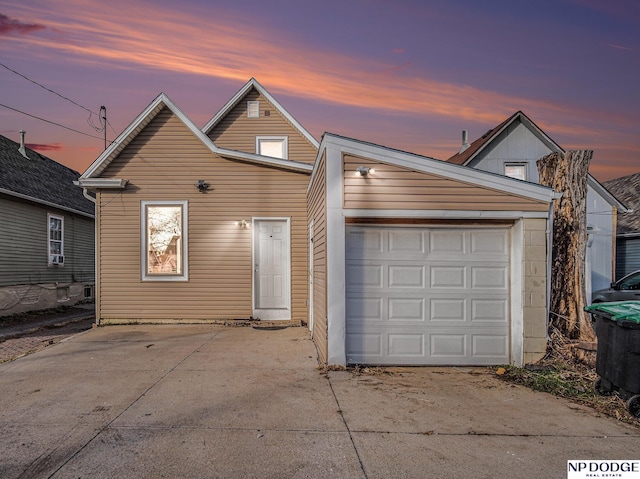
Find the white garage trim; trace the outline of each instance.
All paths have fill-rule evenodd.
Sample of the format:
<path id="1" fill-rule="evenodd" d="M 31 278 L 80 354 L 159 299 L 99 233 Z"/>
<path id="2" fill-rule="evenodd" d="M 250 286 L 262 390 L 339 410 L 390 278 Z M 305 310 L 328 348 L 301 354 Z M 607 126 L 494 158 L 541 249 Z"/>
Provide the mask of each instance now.
<path id="1" fill-rule="evenodd" d="M 342 212 L 343 196 L 342 173 L 342 153 L 336 149 L 328 149 L 326 153 L 326 197 L 326 204 L 327 212 L 326 216 L 327 286 L 327 328 L 328 350 L 327 363 L 333 365 L 346 365 L 346 359 L 345 340 L 346 336 L 345 279 L 345 224 Z"/>
<path id="2" fill-rule="evenodd" d="M 523 367 L 524 357 L 524 304 L 522 291 L 524 291 L 523 276 L 523 271 L 524 255 L 523 251 L 524 239 L 524 221 L 520 220 L 511 228 L 511 256 L 510 260 L 511 276 L 510 281 L 511 289 L 510 293 L 511 313 L 511 359 L 510 363 L 519 367 Z"/>

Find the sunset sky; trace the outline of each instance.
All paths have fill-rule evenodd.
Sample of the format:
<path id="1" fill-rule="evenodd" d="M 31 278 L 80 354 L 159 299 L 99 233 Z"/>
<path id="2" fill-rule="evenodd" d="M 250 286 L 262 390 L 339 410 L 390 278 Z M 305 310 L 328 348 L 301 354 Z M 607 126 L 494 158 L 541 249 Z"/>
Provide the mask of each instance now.
<path id="1" fill-rule="evenodd" d="M 253 76 L 318 139 L 327 131 L 445 160 L 460 148 L 462 128 L 473 141 L 520 109 L 565 149 L 595 149 L 590 171 L 600 182 L 640 171 L 640 3 L 635 0 L 277 0 L 108 0 L 0 0 L 0 91 L 0 134 L 19 142 L 19 129 L 27 130 L 27 143 L 43 154 L 82 172 L 103 151 L 103 133 L 93 130 L 101 104 L 107 107 L 107 139 L 112 140 L 161 92 L 166 93 L 200 128 Z M 76 105 L 14 73 L 9 68 L 73 101 Z M 22 112 L 80 131 L 86 136 L 26 115 Z"/>

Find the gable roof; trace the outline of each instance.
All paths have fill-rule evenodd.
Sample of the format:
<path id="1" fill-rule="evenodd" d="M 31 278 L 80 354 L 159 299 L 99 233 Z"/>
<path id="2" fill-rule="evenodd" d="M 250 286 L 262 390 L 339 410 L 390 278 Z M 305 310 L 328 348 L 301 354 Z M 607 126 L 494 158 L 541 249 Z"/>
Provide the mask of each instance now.
<path id="1" fill-rule="evenodd" d="M 307 164 L 290 160 L 285 160 L 253 154 L 217 147 L 206 134 L 195 126 L 193 122 L 172 102 L 166 94 L 160 93 L 115 140 L 86 170 L 79 179 L 79 186 L 96 187 L 99 183 L 88 181 L 93 178 L 99 178 L 101 174 L 109 165 L 131 142 L 164 108 L 168 108 L 210 151 L 221 156 L 228 158 L 287 169 L 293 171 L 308 172 L 312 171 L 312 166 Z"/>
<path id="2" fill-rule="evenodd" d="M 483 135 L 471 143 L 469 147 L 457 153 L 445 161 L 461 165 L 467 165 L 482 151 L 492 142 L 509 126 L 517 121 L 519 121 L 529 128 L 529 130 L 548 146 L 552 151 L 563 152 L 565 151 L 555 142 L 527 116 L 522 111 L 518 111 L 497 126 L 489 130 Z"/>
<path id="3" fill-rule="evenodd" d="M 629 209 L 627 214 L 618 216 L 617 229 L 618 236 L 636 235 L 640 235 L 640 173 L 636 173 L 604 182 L 604 186 L 623 202 Z"/>
<path id="4" fill-rule="evenodd" d="M 424 173 L 429 173 L 491 189 L 529 198 L 535 200 L 549 202 L 560 195 L 551 188 L 534 183 L 526 182 L 497 174 L 446 162 L 429 157 L 424 156 L 330 133 L 325 133 L 321 143 L 318 158 L 328 146 L 336 146 L 344 152 L 373 159 L 380 162 L 412 169 Z"/>
<path id="5" fill-rule="evenodd" d="M 19 151 L 20 144 L 0 135 L 0 192 L 15 197 L 93 218 L 95 210 L 93 202 L 84 197 L 81 190 L 75 187 L 73 183 L 81 174 L 53 160 L 30 149 L 25 147 L 26 159 Z"/>
<path id="6" fill-rule="evenodd" d="M 504 121 L 495 127 L 489 130 L 483 135 L 471 143 L 468 148 L 462 150 L 447 159 L 446 162 L 453 163 L 459 165 L 468 165 L 483 151 L 494 141 L 512 124 L 516 122 L 520 122 L 526 126 L 530 131 L 552 151 L 565 154 L 565 150 L 553 140 L 525 114 L 521 111 L 517 111 Z M 605 188 L 589 173 L 587 179 L 588 185 L 607 201 L 611 205 L 621 212 L 626 214 L 627 208 L 620 201 Z"/>
<path id="7" fill-rule="evenodd" d="M 319 142 L 267 91 L 255 78 L 251 78 L 215 115 L 202 129 L 204 133 L 208 135 L 215 126 L 253 89 L 255 89 L 272 104 L 285 119 L 315 148 L 319 149 Z"/>

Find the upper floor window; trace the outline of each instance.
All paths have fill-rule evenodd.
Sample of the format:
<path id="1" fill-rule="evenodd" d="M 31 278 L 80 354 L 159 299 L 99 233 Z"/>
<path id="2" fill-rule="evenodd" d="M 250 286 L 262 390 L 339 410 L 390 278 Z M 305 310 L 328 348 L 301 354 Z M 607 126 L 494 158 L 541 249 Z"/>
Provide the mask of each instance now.
<path id="1" fill-rule="evenodd" d="M 142 280 L 183 281 L 188 279 L 187 271 L 188 267 L 187 256 L 187 201 L 142 201 L 141 205 L 142 247 L 143 254 L 142 261 Z"/>
<path id="2" fill-rule="evenodd" d="M 259 118 L 259 101 L 247 101 L 247 117 L 250 118 Z"/>
<path id="3" fill-rule="evenodd" d="M 48 265 L 55 265 L 64 264 L 64 218 L 58 215 L 48 214 Z"/>
<path id="4" fill-rule="evenodd" d="M 525 181 L 527 180 L 527 163 L 506 163 L 504 166 L 504 175 L 512 178 L 519 179 Z"/>
<path id="5" fill-rule="evenodd" d="M 256 154 L 284 159 L 287 159 L 288 155 L 288 138 L 285 136 L 258 136 L 256 139 Z"/>

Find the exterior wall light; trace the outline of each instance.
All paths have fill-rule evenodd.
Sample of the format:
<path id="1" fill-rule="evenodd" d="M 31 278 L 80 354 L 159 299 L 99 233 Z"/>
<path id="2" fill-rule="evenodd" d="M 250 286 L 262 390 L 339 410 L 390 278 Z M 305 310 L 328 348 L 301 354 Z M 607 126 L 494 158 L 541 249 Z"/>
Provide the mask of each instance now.
<path id="1" fill-rule="evenodd" d="M 243 229 L 247 229 L 249 227 L 249 223 L 244 219 L 235 222 L 236 225 Z"/>
<path id="2" fill-rule="evenodd" d="M 367 176 L 370 174 L 374 173 L 374 169 L 369 167 L 362 166 L 358 166 L 356 170 L 356 174 L 359 176 Z"/>
<path id="3" fill-rule="evenodd" d="M 208 192 L 210 188 L 210 184 L 208 183 L 204 180 L 198 180 L 198 182 L 196 186 L 197 187 L 199 192 L 202 193 L 206 193 Z"/>

